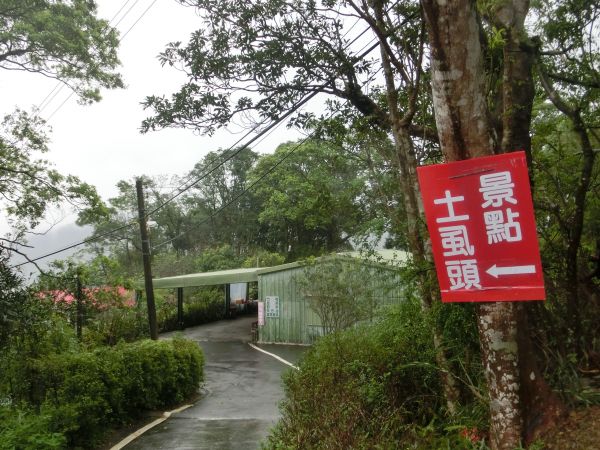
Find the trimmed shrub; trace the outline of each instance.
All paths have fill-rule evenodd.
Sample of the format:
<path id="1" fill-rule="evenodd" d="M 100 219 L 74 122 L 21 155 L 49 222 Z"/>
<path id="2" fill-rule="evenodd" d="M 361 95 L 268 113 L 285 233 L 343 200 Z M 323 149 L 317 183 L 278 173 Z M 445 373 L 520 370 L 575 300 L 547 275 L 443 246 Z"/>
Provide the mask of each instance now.
<path id="1" fill-rule="evenodd" d="M 472 308 L 440 308 L 428 313 L 423 312 L 418 299 L 408 298 L 402 303 L 389 308 L 376 323 L 365 324 L 323 337 L 306 353 L 299 365 L 300 371 L 288 371 L 284 376 L 285 399 L 281 406 L 282 417 L 262 447 L 268 449 L 390 449 L 403 448 L 426 449 L 438 448 L 465 449 L 484 449 L 489 405 L 474 398 L 465 387 L 459 413 L 450 418 L 445 415 L 445 403 L 433 343 L 433 327 L 436 322 L 443 332 L 452 361 L 476 391 L 483 382 L 482 368 L 478 362 L 476 329 L 469 318 L 472 314 Z"/>
<path id="2" fill-rule="evenodd" d="M 109 427 L 125 424 L 145 411 L 172 406 L 193 395 L 198 389 L 203 377 L 203 357 L 200 347 L 194 342 L 180 339 L 166 341 L 141 341 L 130 344 L 123 343 L 111 348 L 102 348 L 89 352 L 55 354 L 36 360 L 32 365 L 33 374 L 28 380 L 34 380 L 35 386 L 29 386 L 27 390 L 36 391 L 40 400 L 38 405 L 41 415 L 38 420 L 44 420 L 50 433 L 64 434 L 68 446 L 90 448 L 97 444 Z M 14 448 L 23 448 L 15 444 Z"/>
<path id="3" fill-rule="evenodd" d="M 144 299 L 136 308 L 120 308 L 116 307 L 96 313 L 87 323 L 83 331 L 84 343 L 90 347 L 105 345 L 114 345 L 121 341 L 129 342 L 140 339 L 147 338 L 149 333 L 146 304 Z M 190 327 L 220 320 L 224 318 L 224 304 L 223 293 L 216 289 L 198 289 L 184 301 L 184 312 L 183 319 L 185 327 Z M 164 332 L 178 330 L 177 304 L 175 295 L 171 293 L 165 295 L 157 295 L 156 299 L 157 307 L 157 319 L 159 331 Z"/>

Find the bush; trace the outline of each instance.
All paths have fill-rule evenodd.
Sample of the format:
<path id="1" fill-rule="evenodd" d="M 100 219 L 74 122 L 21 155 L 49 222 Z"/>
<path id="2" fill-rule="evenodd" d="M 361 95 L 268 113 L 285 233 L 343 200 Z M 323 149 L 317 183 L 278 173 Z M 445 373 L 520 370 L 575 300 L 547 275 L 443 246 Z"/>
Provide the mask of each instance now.
<path id="1" fill-rule="evenodd" d="M 24 450 L 41 450 L 60 449 L 66 447 L 66 438 L 60 433 L 50 431 L 49 423 L 51 419 L 46 415 L 40 415 L 24 410 L 4 406 L 0 408 L 0 450 L 11 450 L 15 449 Z"/>
<path id="2" fill-rule="evenodd" d="M 169 341 L 141 341 L 131 344 L 120 344 L 111 348 L 102 348 L 88 352 L 53 354 L 33 361 L 30 368 L 32 374 L 21 382 L 29 385 L 20 387 L 20 392 L 36 392 L 37 404 L 41 414 L 37 420 L 46 420 L 48 432 L 64 435 L 69 446 L 91 447 L 98 443 L 106 429 L 126 423 L 144 411 L 173 406 L 196 392 L 203 377 L 203 358 L 200 348 L 196 343 L 180 339 Z M 15 401 L 22 400 L 12 396 Z M 15 444 L 15 448 L 22 448 Z"/>
<path id="3" fill-rule="evenodd" d="M 225 311 L 224 294 L 222 290 L 213 288 L 197 288 L 188 293 L 188 297 L 184 300 L 183 323 L 186 328 L 220 320 L 225 317 Z M 157 307 L 157 319 L 160 332 L 173 331 L 179 329 L 177 314 L 177 305 L 175 297 L 172 295 L 161 300 Z"/>
<path id="4" fill-rule="evenodd" d="M 299 371 L 289 372 L 284 377 L 286 399 L 282 405 L 282 418 L 268 439 L 267 448 L 326 448 L 337 449 L 360 448 L 397 448 L 402 436 L 415 426 L 425 427 L 433 420 L 443 401 L 429 325 L 417 302 L 409 301 L 390 311 L 387 317 L 374 325 L 366 325 L 322 338 L 305 356 L 301 362 Z"/>
<path id="5" fill-rule="evenodd" d="M 83 330 L 83 342 L 90 347 L 94 347 L 104 345 L 114 345 L 121 341 L 130 342 L 140 339 L 149 337 L 148 319 L 146 310 L 141 308 L 115 308 L 117 307 L 96 313 L 93 318 L 89 320 Z"/>

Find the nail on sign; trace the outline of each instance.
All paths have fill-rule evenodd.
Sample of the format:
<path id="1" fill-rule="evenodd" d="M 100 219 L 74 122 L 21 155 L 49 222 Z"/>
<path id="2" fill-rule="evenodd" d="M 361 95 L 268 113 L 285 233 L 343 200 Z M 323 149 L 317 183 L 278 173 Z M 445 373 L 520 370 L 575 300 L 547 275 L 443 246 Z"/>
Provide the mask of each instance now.
<path id="1" fill-rule="evenodd" d="M 545 293 L 525 152 L 516 152 L 443 164 L 424 166 L 417 169 L 443 302 L 471 302 L 545 300 Z"/>

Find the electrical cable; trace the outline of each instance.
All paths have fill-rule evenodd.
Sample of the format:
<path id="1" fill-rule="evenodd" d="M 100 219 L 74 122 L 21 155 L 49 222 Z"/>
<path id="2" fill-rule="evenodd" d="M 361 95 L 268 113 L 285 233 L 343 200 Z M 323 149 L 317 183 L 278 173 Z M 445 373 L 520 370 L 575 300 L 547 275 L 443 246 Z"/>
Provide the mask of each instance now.
<path id="1" fill-rule="evenodd" d="M 290 108 L 284 115 L 279 117 L 266 128 L 262 130 L 259 134 L 243 145 L 236 151 L 222 160 L 214 167 L 204 173 L 190 184 L 185 187 L 186 183 L 182 183 L 181 187 L 174 190 L 172 194 L 169 198 L 147 214 L 150 215 L 163 207 L 197 184 L 224 164 L 232 159 L 245 149 L 262 137 L 265 132 L 269 132 L 278 126 L 283 120 L 287 118 L 319 93 L 331 83 L 328 81 L 322 84 L 312 92 L 293 104 Z M 223 152 L 229 152 L 247 137 L 254 132 L 256 126 L 239 139 Z M 371 28 L 367 27 L 363 31 L 353 38 L 350 42 L 345 45 L 344 50 L 346 50 L 366 33 Z M 362 60 L 366 55 L 372 51 L 372 49 L 358 57 L 357 61 Z M 257 126 L 263 125 L 267 119 L 263 119 Z M 360 19 L 358 19 L 350 29 L 352 29 Z M 349 30 L 342 36 L 345 37 Z M 372 41 L 378 38 L 371 38 Z"/>
<path id="2" fill-rule="evenodd" d="M 144 11 L 138 18 L 130 27 L 121 37 L 119 41 L 119 44 L 128 34 L 138 23 L 156 3 L 157 1 L 158 0 L 154 0 Z"/>
<path id="3" fill-rule="evenodd" d="M 118 43 L 120 44 L 127 35 L 130 32 L 155 4 L 158 0 L 154 0 L 142 13 L 119 39 Z M 58 90 L 48 101 L 43 107 L 38 106 L 38 114 L 40 114 L 61 91 L 65 86 L 65 84 L 59 81 L 55 87 L 51 92 L 60 86 Z M 47 123 L 73 96 L 76 92 L 72 91 L 49 116 L 45 119 Z M 136 0 L 125 13 L 117 22 L 116 24 L 112 26 L 114 28 L 120 24 L 136 5 L 140 0 Z M 113 21 L 131 0 L 127 0 L 121 7 L 113 17 L 109 23 Z M 50 95 L 49 93 L 46 97 L 47 99 Z M 39 104 L 41 105 L 46 99 Z"/>
<path id="4" fill-rule="evenodd" d="M 135 0 L 135 1 L 123 15 L 113 26 L 113 28 L 116 28 L 129 14 L 139 1 L 140 0 Z M 111 22 L 114 20 L 125 7 L 129 2 L 131 0 L 127 0 L 125 3 L 119 10 L 111 20 Z"/>
<path id="5" fill-rule="evenodd" d="M 196 224 L 174 237 L 160 243 L 152 247 L 152 250 L 159 248 L 180 238 L 193 228 L 200 226 L 217 216 L 225 209 L 252 190 L 256 185 L 269 175 L 296 151 L 300 147 L 317 134 L 317 130 L 315 130 L 301 140 L 278 160 L 278 161 L 234 198 L 217 209 L 205 219 Z M 333 111 L 332 110 L 325 119 L 330 119 L 334 114 L 340 110 L 343 105 L 340 105 L 340 107 Z M 379 45 L 377 42 L 377 45 L 371 47 L 371 51 Z M 343 103 L 347 104 L 348 100 Z M 379 72 L 378 70 L 375 74 Z"/>
<path id="6" fill-rule="evenodd" d="M 55 86 L 37 107 L 38 113 L 39 114 L 48 106 L 57 95 L 61 92 L 65 85 L 59 81 Z M 112 17 L 109 22 L 110 25 L 115 19 L 127 5 L 131 0 L 126 0 L 119 10 Z M 115 27 L 126 17 L 131 10 L 131 7 L 116 24 L 111 26 Z M 136 4 L 139 0 L 136 1 L 132 7 Z M 52 95 L 55 90 L 56 92 Z"/>
<path id="7" fill-rule="evenodd" d="M 69 250 L 84 244 L 98 240 L 111 235 L 123 229 L 127 228 L 136 224 L 139 220 L 132 220 L 132 222 L 100 235 L 90 237 L 77 243 L 64 247 L 58 250 L 54 251 L 15 265 L 11 266 L 11 268 L 16 268 L 31 263 L 35 262 L 50 256 L 53 256 L 64 251 Z M 177 192 L 176 196 L 171 198 L 145 214 L 146 217 L 156 212 L 165 206 L 182 193 L 185 191 Z M 292 152 L 291 151 L 284 155 L 283 159 L 274 166 L 247 189 L 251 189 L 257 182 L 261 180 L 284 161 Z M 274 122 L 259 135 L 255 136 L 250 143 L 259 138 L 262 137 L 262 134 L 267 132 L 278 123 Z M 363 54 L 358 60 L 362 59 L 379 45 L 377 41 L 376 43 L 363 53 Z M 303 104 L 317 95 L 320 91 L 314 91 L 303 99 Z M 217 213 L 242 196 L 240 195 L 218 210 Z M 292 114 L 295 110 L 290 109 L 283 115 L 282 119 Z M 204 178 L 221 166 L 216 166 L 201 178 Z M 187 191 L 202 179 L 198 179 L 192 184 L 186 187 Z M 301 144 L 305 142 L 312 134 L 301 141 Z M 159 244 L 164 246 L 167 242 Z M 222 164 L 232 158 L 229 158 L 221 164 Z M 244 147 L 241 148 L 246 148 L 249 144 Z"/>

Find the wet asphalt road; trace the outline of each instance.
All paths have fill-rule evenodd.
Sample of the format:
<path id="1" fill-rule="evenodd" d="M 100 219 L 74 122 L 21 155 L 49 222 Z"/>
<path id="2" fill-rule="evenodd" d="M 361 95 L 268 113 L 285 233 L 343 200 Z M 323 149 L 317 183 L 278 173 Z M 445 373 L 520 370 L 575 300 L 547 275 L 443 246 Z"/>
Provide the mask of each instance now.
<path id="1" fill-rule="evenodd" d="M 198 341 L 205 354 L 205 381 L 200 398 L 194 406 L 172 416 L 125 447 L 129 450 L 140 449 L 169 449 L 254 450 L 260 448 L 260 444 L 279 417 L 278 404 L 283 398 L 281 374 L 290 368 L 277 360 L 250 347 L 250 327 L 255 318 L 242 317 L 229 321 L 224 321 L 188 329 L 182 334 L 187 338 Z M 295 346 L 270 346 L 262 347 L 295 364 L 306 348 Z"/>

